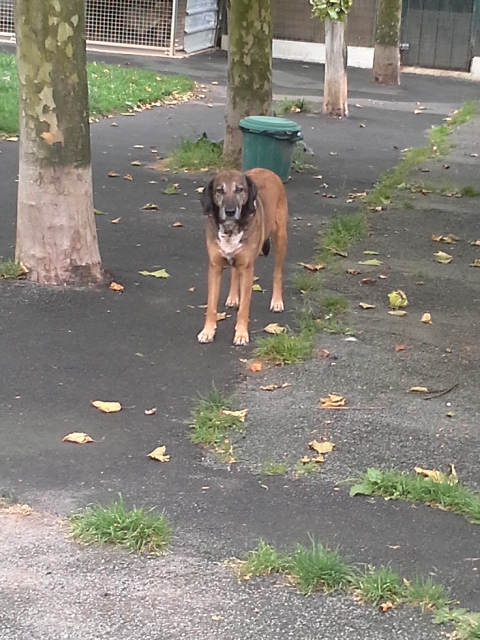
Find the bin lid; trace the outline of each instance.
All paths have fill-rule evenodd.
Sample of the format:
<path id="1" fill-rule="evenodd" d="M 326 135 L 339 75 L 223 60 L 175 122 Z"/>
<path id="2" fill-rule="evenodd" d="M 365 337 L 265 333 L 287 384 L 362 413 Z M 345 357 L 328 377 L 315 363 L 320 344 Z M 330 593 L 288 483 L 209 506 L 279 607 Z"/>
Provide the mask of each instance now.
<path id="1" fill-rule="evenodd" d="M 265 116 L 250 116 L 240 120 L 240 128 L 259 133 L 263 132 L 278 133 L 288 133 L 299 132 L 301 129 L 300 125 L 293 121 L 285 118 Z"/>

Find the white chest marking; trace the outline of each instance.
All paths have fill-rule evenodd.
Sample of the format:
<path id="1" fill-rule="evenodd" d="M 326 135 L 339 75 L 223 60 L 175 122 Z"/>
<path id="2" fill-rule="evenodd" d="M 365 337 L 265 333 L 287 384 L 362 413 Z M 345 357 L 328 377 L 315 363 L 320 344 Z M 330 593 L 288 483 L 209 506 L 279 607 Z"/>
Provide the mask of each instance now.
<path id="1" fill-rule="evenodd" d="M 230 264 L 232 265 L 233 259 L 237 252 L 241 249 L 242 245 L 243 231 L 240 231 L 229 234 L 226 233 L 220 229 L 218 233 L 218 238 L 220 249 L 222 256 L 227 259 Z"/>

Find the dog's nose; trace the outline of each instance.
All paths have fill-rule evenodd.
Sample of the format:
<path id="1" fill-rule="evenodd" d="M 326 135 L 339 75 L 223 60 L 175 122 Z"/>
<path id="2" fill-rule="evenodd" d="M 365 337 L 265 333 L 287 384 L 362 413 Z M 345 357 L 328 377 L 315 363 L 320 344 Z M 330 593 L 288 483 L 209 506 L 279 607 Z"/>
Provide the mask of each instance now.
<path id="1" fill-rule="evenodd" d="M 236 211 L 235 209 L 226 209 L 225 212 L 225 214 L 227 218 L 236 216 L 235 215 Z"/>

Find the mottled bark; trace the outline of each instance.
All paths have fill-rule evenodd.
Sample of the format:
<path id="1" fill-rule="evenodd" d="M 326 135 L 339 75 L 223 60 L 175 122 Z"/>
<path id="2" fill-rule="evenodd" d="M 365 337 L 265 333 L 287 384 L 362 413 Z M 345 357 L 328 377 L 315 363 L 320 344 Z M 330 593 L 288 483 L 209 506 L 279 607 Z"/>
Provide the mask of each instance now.
<path id="1" fill-rule="evenodd" d="M 375 38 L 373 72 L 374 80 L 377 84 L 396 85 L 400 84 L 400 54 L 399 49 L 402 6 L 402 0 L 379 0 L 376 31 Z"/>
<path id="2" fill-rule="evenodd" d="M 224 158 L 240 160 L 242 145 L 242 136 L 239 126 L 240 119 L 252 115 L 270 115 L 272 108 L 272 31 L 271 0 L 230 0 L 228 11 L 228 75 L 226 121 L 226 128 L 224 142 Z"/>
<path id="3" fill-rule="evenodd" d="M 86 66 L 84 0 L 16 0 L 15 13 L 20 101 L 20 155 L 18 199 L 16 257 L 28 268 L 30 279 L 43 284 L 64 285 L 68 284 L 83 285 L 102 283 L 103 279 L 93 208 Z"/>
<path id="4" fill-rule="evenodd" d="M 347 71 L 347 49 L 345 37 L 346 20 L 342 21 L 325 19 L 325 53 L 326 57 L 323 105 L 323 113 L 330 116 L 343 117 L 348 117 L 348 94 Z"/>

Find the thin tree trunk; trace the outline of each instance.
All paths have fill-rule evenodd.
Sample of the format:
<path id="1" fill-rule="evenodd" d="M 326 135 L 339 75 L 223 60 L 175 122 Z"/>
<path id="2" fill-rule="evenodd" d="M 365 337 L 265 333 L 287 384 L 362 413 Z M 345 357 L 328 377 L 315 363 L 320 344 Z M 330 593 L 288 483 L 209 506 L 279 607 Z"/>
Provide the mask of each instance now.
<path id="1" fill-rule="evenodd" d="M 346 21 L 342 22 L 325 19 L 325 53 L 326 57 L 323 106 L 323 114 L 331 116 L 342 117 L 348 117 L 348 94 L 347 71 L 347 48 L 345 38 Z"/>
<path id="2" fill-rule="evenodd" d="M 65 285 L 96 285 L 104 280 L 94 219 L 92 189 L 91 159 L 88 114 L 88 93 L 86 71 L 84 0 L 70 0 L 66 3 L 55 0 L 16 0 L 15 7 L 18 70 L 20 93 L 20 154 L 17 225 L 16 257 L 28 270 L 30 279 L 42 284 Z"/>
<path id="3" fill-rule="evenodd" d="M 392 85 L 400 85 L 400 53 L 399 49 L 402 5 L 402 0 L 380 0 L 377 18 L 377 24 L 375 38 L 373 72 L 375 82 L 379 84 Z"/>
<path id="4" fill-rule="evenodd" d="M 272 108 L 272 31 L 271 0 L 230 0 L 228 10 L 228 76 L 226 118 L 226 128 L 224 142 L 224 157 L 238 162 L 241 156 L 242 142 L 242 135 L 239 125 L 240 119 L 252 115 L 270 115 Z"/>

